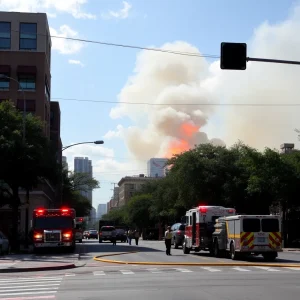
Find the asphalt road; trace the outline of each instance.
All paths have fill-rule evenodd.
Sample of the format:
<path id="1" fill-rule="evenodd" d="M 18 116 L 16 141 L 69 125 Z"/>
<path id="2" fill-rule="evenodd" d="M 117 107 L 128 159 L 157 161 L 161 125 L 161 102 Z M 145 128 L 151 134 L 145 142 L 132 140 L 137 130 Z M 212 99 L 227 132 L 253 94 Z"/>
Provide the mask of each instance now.
<path id="1" fill-rule="evenodd" d="M 136 250 L 141 252 L 132 255 L 134 260 L 150 257 L 158 261 L 162 261 L 168 258 L 164 253 L 164 244 L 160 242 L 141 241 L 140 246 L 129 246 L 125 244 L 114 246 L 110 243 L 100 244 L 96 241 L 87 241 L 78 245 L 77 250 L 83 266 L 75 269 L 67 270 L 30 273 L 22 273 L 0 274 L 0 300 L 23 300 L 56 299 L 60 300 L 71 299 L 97 299 L 124 300 L 141 297 L 145 300 L 155 297 L 166 300 L 189 299 L 213 300 L 217 299 L 244 300 L 266 300 L 299 299 L 300 269 L 288 268 L 248 267 L 181 267 L 122 265 L 109 264 L 96 262 L 92 258 L 96 255 L 121 251 Z M 182 249 L 173 250 L 172 259 L 183 261 L 200 261 L 217 260 L 209 257 L 205 254 L 189 255 L 182 256 Z M 300 261 L 300 253 L 281 253 L 279 260 Z M 46 258 L 67 260 L 70 254 L 43 254 Z M 119 258 L 127 259 L 128 254 Z"/>

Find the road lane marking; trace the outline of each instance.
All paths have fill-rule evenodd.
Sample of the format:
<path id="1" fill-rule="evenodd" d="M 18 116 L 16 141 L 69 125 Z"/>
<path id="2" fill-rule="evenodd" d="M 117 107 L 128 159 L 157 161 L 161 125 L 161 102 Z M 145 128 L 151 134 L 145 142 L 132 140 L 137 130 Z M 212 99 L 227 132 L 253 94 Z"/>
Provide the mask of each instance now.
<path id="1" fill-rule="evenodd" d="M 151 268 L 149 269 L 145 269 L 148 271 L 155 274 L 160 273 L 164 272 L 163 271 L 158 269 L 159 268 Z"/>
<path id="2" fill-rule="evenodd" d="M 136 274 L 130 270 L 120 270 L 120 272 L 124 275 L 131 275 Z"/>
<path id="3" fill-rule="evenodd" d="M 202 269 L 212 272 L 219 272 L 222 270 L 214 268 L 210 267 L 201 267 Z"/>
<path id="4" fill-rule="evenodd" d="M 248 272 L 251 270 L 241 268 L 239 267 L 234 267 L 236 268 L 232 268 L 238 271 L 244 272 Z"/>
<path id="5" fill-rule="evenodd" d="M 292 267 L 283 267 L 286 269 L 295 270 L 296 271 L 300 271 L 300 268 Z"/>
<path id="6" fill-rule="evenodd" d="M 253 266 L 256 268 L 272 272 L 276 272 L 280 271 L 280 270 L 269 267 L 259 266 Z"/>
<path id="7" fill-rule="evenodd" d="M 93 272 L 94 276 L 97 276 L 106 275 L 104 271 L 95 271 Z"/>
<path id="8" fill-rule="evenodd" d="M 179 268 L 175 268 L 175 270 L 186 273 L 190 272 L 194 272 L 192 271 L 187 269 Z"/>

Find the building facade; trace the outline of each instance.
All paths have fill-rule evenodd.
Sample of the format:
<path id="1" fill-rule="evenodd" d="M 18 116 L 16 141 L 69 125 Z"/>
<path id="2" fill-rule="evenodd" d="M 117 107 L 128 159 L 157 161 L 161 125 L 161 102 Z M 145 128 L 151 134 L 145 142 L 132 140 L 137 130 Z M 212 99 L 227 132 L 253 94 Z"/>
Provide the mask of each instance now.
<path id="1" fill-rule="evenodd" d="M 0 101 L 10 100 L 14 103 L 17 109 L 31 113 L 38 117 L 43 121 L 44 127 L 44 133 L 53 143 L 57 151 L 57 160 L 61 162 L 60 116 L 59 102 L 50 102 L 51 92 L 51 41 L 47 15 L 44 13 L 30 13 L 8 12 L 1 11 L 0 14 Z M 43 181 L 30 193 L 29 202 L 29 223 L 32 215 L 32 210 L 38 206 L 52 207 L 57 205 L 56 200 L 60 198 L 57 190 L 48 181 Z M 23 205 L 20 215 L 21 220 L 20 227 L 24 228 L 25 223 L 24 210 L 25 210 Z M 23 202 L 25 197 L 25 191 L 20 191 L 21 202 Z"/>
<path id="2" fill-rule="evenodd" d="M 92 161 L 87 157 L 75 157 L 74 160 L 74 172 L 77 173 L 85 173 L 89 175 L 91 179 L 93 176 L 93 172 Z M 90 191 L 81 191 L 80 193 L 89 200 L 91 205 L 92 205 L 92 190 L 88 190 Z"/>
<path id="3" fill-rule="evenodd" d="M 148 177 L 164 177 L 165 175 L 164 169 L 168 160 L 169 159 L 163 158 L 151 158 L 147 163 L 147 167 Z"/>
<path id="4" fill-rule="evenodd" d="M 118 184 L 119 188 L 119 196 L 118 207 L 121 207 L 128 203 L 130 199 L 134 194 L 136 192 L 140 189 L 142 185 L 152 180 L 156 180 L 160 177 L 154 178 L 156 177 L 145 177 L 144 174 L 141 174 L 137 176 L 128 176 L 124 177 L 120 180 Z"/>
<path id="5" fill-rule="evenodd" d="M 68 165 L 67 158 L 66 156 L 62 156 L 62 165 L 64 169 L 64 170 L 68 171 L 69 169 Z"/>
<path id="6" fill-rule="evenodd" d="M 100 204 L 98 205 L 97 214 L 97 218 L 100 219 L 101 219 L 101 217 L 107 213 L 107 205 L 105 204 Z"/>

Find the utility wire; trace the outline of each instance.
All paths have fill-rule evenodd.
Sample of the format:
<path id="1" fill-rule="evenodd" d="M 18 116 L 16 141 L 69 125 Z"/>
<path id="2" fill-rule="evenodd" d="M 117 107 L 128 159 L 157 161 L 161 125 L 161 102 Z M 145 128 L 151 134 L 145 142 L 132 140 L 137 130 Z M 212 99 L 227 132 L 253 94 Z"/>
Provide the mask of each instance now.
<path id="1" fill-rule="evenodd" d="M 221 56 L 218 55 L 204 54 L 189 52 L 184 52 L 165 49 L 155 48 L 145 47 L 133 45 L 115 43 L 99 41 L 95 40 L 83 39 L 78 38 L 66 37 L 54 35 L 50 35 L 51 39 L 52 38 L 67 40 L 77 42 L 96 44 L 100 45 L 117 47 L 134 49 L 159 52 L 170 54 L 171 54 L 194 57 L 211 58 L 217 59 Z M 23 34 L 27 34 L 39 36 L 48 36 L 48 34 L 38 33 L 34 34 L 31 32 L 22 32 Z M 20 33 L 20 31 L 18 30 L 13 30 L 11 31 Z"/>
<path id="2" fill-rule="evenodd" d="M 86 99 L 66 98 L 58 97 L 54 97 L 50 99 L 53 101 L 59 100 L 60 101 L 88 102 L 95 103 L 116 104 L 140 105 L 157 106 L 171 106 L 169 105 L 176 106 L 252 106 L 257 107 L 255 106 L 262 107 L 283 107 L 292 106 L 290 107 L 300 106 L 300 103 L 155 103 L 143 102 L 113 101 L 100 100 Z"/>

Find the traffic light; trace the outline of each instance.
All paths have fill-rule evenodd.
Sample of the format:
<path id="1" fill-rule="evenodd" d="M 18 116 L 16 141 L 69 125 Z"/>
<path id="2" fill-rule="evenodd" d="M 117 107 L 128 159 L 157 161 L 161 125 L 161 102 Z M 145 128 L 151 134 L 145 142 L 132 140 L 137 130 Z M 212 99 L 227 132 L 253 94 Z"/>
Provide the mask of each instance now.
<path id="1" fill-rule="evenodd" d="M 221 45 L 221 60 L 220 65 L 221 69 L 228 70 L 246 70 L 247 64 L 247 44 L 245 43 L 232 43 L 222 42 Z"/>

